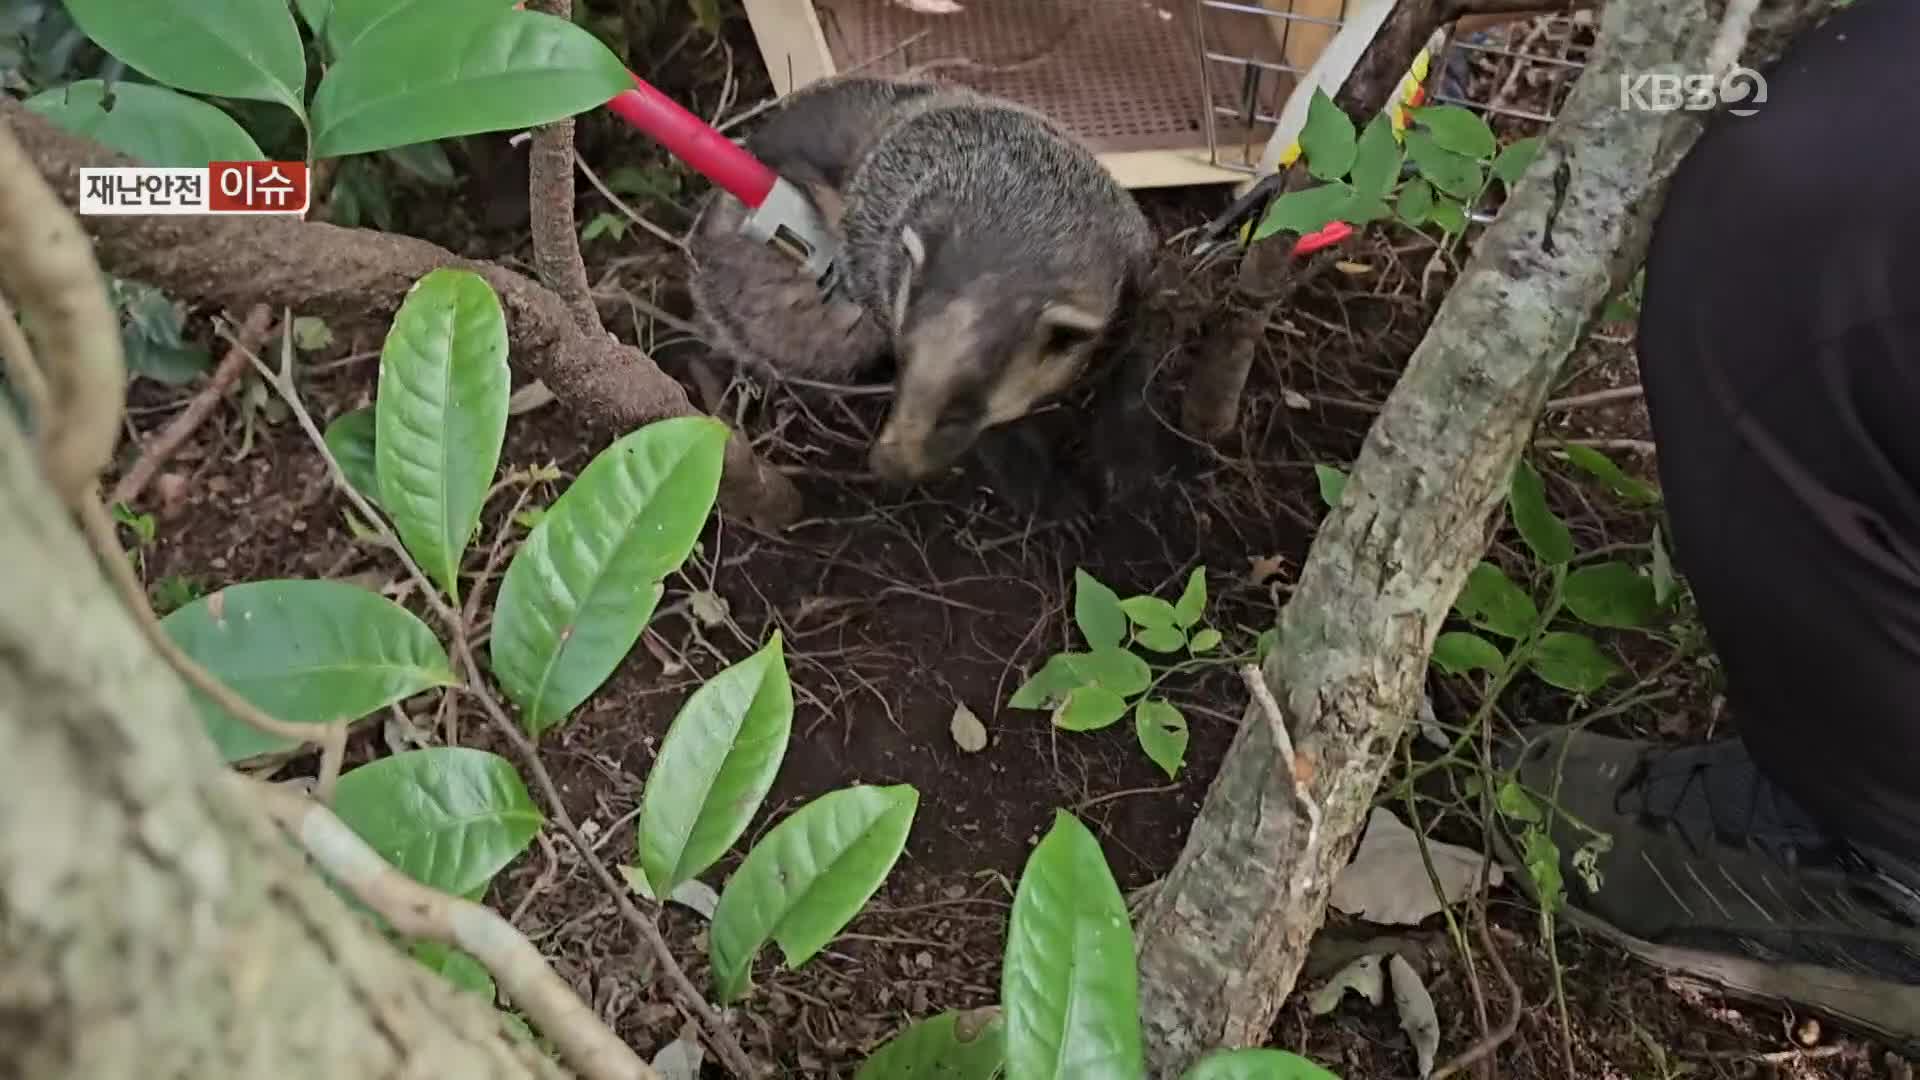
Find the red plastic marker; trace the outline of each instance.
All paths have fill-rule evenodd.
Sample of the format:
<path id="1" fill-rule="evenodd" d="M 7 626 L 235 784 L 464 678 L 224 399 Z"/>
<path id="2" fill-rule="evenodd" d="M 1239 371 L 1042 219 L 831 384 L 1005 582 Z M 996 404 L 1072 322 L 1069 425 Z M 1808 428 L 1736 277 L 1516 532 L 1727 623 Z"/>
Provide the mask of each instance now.
<path id="1" fill-rule="evenodd" d="M 1315 232 L 1300 237 L 1293 249 L 1292 254 L 1296 256 L 1308 255 L 1339 242 L 1352 235 L 1354 230 L 1350 223 L 1335 220 Z"/>

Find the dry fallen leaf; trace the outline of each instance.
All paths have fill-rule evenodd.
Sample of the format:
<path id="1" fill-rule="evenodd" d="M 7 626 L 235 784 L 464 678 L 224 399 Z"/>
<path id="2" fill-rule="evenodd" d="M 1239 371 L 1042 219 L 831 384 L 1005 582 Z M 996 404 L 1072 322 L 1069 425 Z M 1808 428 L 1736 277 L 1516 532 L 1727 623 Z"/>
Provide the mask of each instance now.
<path id="1" fill-rule="evenodd" d="M 924 14 L 951 14 L 960 13 L 963 9 L 956 0 L 894 0 L 896 5 L 911 11 Z"/>
<path id="2" fill-rule="evenodd" d="M 1317 1017 L 1335 1010 L 1348 991 L 1357 993 L 1377 1007 L 1385 1002 L 1386 983 L 1382 965 L 1383 955 L 1369 954 L 1352 961 L 1329 978 L 1327 982 L 1310 996 L 1309 1003 L 1312 1014 Z"/>
<path id="3" fill-rule="evenodd" d="M 691 594 L 689 598 L 690 607 L 693 613 L 703 626 L 711 628 L 720 625 L 726 621 L 729 613 L 729 604 L 725 598 L 710 590 L 701 590 Z"/>
<path id="4" fill-rule="evenodd" d="M 1415 1048 L 1422 1080 L 1430 1076 L 1434 1067 L 1440 1033 L 1438 1020 L 1432 1000 L 1419 975 L 1403 957 L 1396 953 L 1391 956 L 1388 965 L 1396 1008 L 1403 1028 Z"/>
<path id="5" fill-rule="evenodd" d="M 1276 555 L 1249 557 L 1250 569 L 1248 575 L 1249 584 L 1259 586 L 1265 583 L 1268 578 L 1281 574 L 1285 570 L 1286 561 L 1284 556 Z"/>
<path id="6" fill-rule="evenodd" d="M 520 388 L 510 396 L 508 410 L 510 416 L 518 416 L 541 408 L 555 400 L 555 395 L 544 383 L 536 379 Z"/>
<path id="7" fill-rule="evenodd" d="M 963 752 L 974 753 L 985 749 L 988 743 L 988 735 L 984 725 L 968 707 L 962 703 L 956 704 L 950 724 L 950 733 L 955 743 Z"/>
<path id="8" fill-rule="evenodd" d="M 690 1020 L 675 1040 L 662 1047 L 651 1062 L 653 1069 L 660 1074 L 662 1080 L 697 1080 L 704 1055 L 704 1050 L 700 1043 L 697 1024 Z"/>
<path id="9" fill-rule="evenodd" d="M 1350 261 L 1340 261 L 1335 264 L 1335 268 L 1344 274 L 1351 275 L 1360 275 L 1368 273 L 1373 269 L 1369 263 Z"/>
<path id="10" fill-rule="evenodd" d="M 1297 411 L 1306 411 L 1311 409 L 1311 402 L 1306 396 L 1289 388 L 1282 391 L 1283 401 L 1286 406 Z"/>
<path id="11" fill-rule="evenodd" d="M 1388 809 L 1375 807 L 1353 861 L 1343 868 L 1333 886 L 1330 902 L 1337 910 L 1375 923 L 1415 925 L 1440 910 L 1443 902 L 1436 896 L 1421 855 L 1418 837 Z M 1466 848 L 1429 840 L 1428 847 L 1447 905 L 1457 901 L 1477 887 L 1485 857 Z M 1500 865 L 1487 866 L 1490 884 L 1497 887 L 1503 879 Z"/>

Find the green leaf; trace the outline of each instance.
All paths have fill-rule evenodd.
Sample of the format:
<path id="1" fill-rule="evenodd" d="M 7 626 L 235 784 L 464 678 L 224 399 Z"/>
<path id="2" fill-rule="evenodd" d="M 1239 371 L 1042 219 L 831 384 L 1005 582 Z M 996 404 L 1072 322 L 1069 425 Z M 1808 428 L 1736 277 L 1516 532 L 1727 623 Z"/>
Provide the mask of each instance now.
<path id="1" fill-rule="evenodd" d="M 997 1006 L 967 1011 L 948 1011 L 912 1024 L 870 1055 L 855 1074 L 854 1080 L 995 1080 L 1004 1064 L 1004 1023 Z"/>
<path id="2" fill-rule="evenodd" d="M 1516 184 L 1538 155 L 1544 141 L 1542 137 L 1533 136 L 1517 140 L 1502 150 L 1492 165 L 1492 174 L 1510 189 Z"/>
<path id="3" fill-rule="evenodd" d="M 1253 235 L 1255 242 L 1284 231 L 1306 236 L 1334 221 L 1339 219 L 1355 197 L 1353 190 L 1345 184 L 1331 183 L 1301 190 L 1285 192 L 1273 201 Z"/>
<path id="4" fill-rule="evenodd" d="M 1268 655 L 1279 642 L 1279 631 L 1277 627 L 1269 627 L 1258 634 L 1256 642 L 1256 657 L 1258 662 L 1263 664 Z"/>
<path id="5" fill-rule="evenodd" d="M 1477 627 L 1513 639 L 1524 638 L 1530 633 L 1540 614 L 1532 599 L 1506 576 L 1499 567 L 1484 560 L 1475 566 L 1454 606 L 1459 614 Z"/>
<path id="6" fill-rule="evenodd" d="M 1664 609 L 1670 604 L 1677 592 L 1677 583 L 1671 558 L 1663 539 L 1660 528 L 1656 525 L 1653 530 L 1651 540 L 1652 557 L 1650 570 L 1651 580 L 1657 604 Z"/>
<path id="7" fill-rule="evenodd" d="M 1087 684 L 1072 691 L 1053 722 L 1061 729 L 1071 731 L 1087 731 L 1100 730 L 1110 726 L 1126 714 L 1127 704 L 1123 697 L 1101 686 Z"/>
<path id="8" fill-rule="evenodd" d="M 1356 160 L 1356 134 L 1353 121 L 1317 86 L 1310 100 L 1308 114 L 1298 140 L 1311 175 L 1321 180 L 1332 181 L 1344 178 Z"/>
<path id="9" fill-rule="evenodd" d="M 488 751 L 461 747 L 437 747 L 394 754 L 343 773 L 337 784 L 333 809 L 340 819 L 394 867 L 420 883 L 457 896 L 476 895 L 531 843 L 544 821 L 511 762 Z"/>
<path id="10" fill-rule="evenodd" d="M 1524 459 L 1518 462 L 1510 484 L 1508 506 L 1517 530 L 1537 558 L 1545 565 L 1564 565 L 1572 559 L 1574 551 L 1571 535 L 1565 523 L 1547 506 L 1543 479 L 1530 463 Z"/>
<path id="11" fill-rule="evenodd" d="M 751 960 L 769 938 L 779 943 L 789 970 L 805 962 L 845 927 L 879 887 L 903 850 L 917 808 L 918 792 L 908 784 L 884 787 L 858 785 L 835 791 L 814 800 L 774 827 L 746 857 L 723 889 L 709 930 L 710 954 L 717 998 L 725 1005 L 740 999 L 750 987 Z"/>
<path id="12" fill-rule="evenodd" d="M 226 113 L 207 103 L 166 88 L 144 83 L 117 82 L 113 85 L 111 110 L 102 107 L 107 85 L 102 80 L 89 79 L 50 89 L 25 100 L 22 104 L 67 131 L 98 142 L 150 166 L 186 168 L 207 166 L 210 162 L 263 160 L 265 156 L 247 132 Z"/>
<path id="13" fill-rule="evenodd" d="M 1564 602 L 1571 613 L 1584 622 L 1597 627 L 1626 628 L 1645 626 L 1655 618 L 1659 609 L 1653 582 L 1622 562 L 1608 561 L 1575 569 L 1568 575 L 1563 587 Z"/>
<path id="14" fill-rule="evenodd" d="M 1415 178 L 1408 181 L 1402 190 L 1398 203 L 1397 212 L 1409 224 L 1417 227 L 1426 223 L 1434 206 L 1434 192 L 1432 186 L 1425 179 Z"/>
<path id="15" fill-rule="evenodd" d="M 1067 1077 L 1145 1078 L 1144 1053 L 1139 1018 L 1137 967 L 1127 908 L 1097 840 L 1085 826 L 1069 814 L 1058 811 L 1053 826 L 1028 859 L 1016 890 L 1004 955 L 1000 998 L 1006 1022 L 1006 1074 L 1024 1080 L 1063 1080 Z"/>
<path id="16" fill-rule="evenodd" d="M 1150 759 L 1160 766 L 1170 778 L 1175 778 L 1183 764 L 1189 740 L 1188 723 L 1183 713 L 1171 703 L 1156 698 L 1141 701 L 1135 708 L 1136 732 L 1140 744 Z"/>
<path id="17" fill-rule="evenodd" d="M 76 25 L 102 49 L 155 81 L 188 92 L 281 103 L 302 116 L 306 66 L 304 50 L 289 5 L 271 0 L 67 0 L 66 9 Z"/>
<path id="18" fill-rule="evenodd" d="M 313 97 L 314 157 L 339 156 L 464 135 L 540 126 L 601 105 L 634 85 L 622 61 L 588 31 L 565 20 L 535 12 L 504 10 L 476 18 L 416 18 L 413 11 L 391 18 L 378 33 L 367 34 L 329 70 Z"/>
<path id="19" fill-rule="evenodd" d="M 1191 653 L 1197 655 L 1209 652 L 1219 646 L 1222 640 L 1222 635 L 1217 629 L 1205 628 L 1194 634 L 1188 646 Z"/>
<path id="20" fill-rule="evenodd" d="M 1289 1052 L 1270 1049 L 1240 1049 L 1215 1052 L 1203 1058 L 1184 1074 L 1182 1080 L 1341 1080 L 1338 1076 L 1306 1058 Z"/>
<path id="21" fill-rule="evenodd" d="M 1544 635 L 1536 644 L 1529 658 L 1529 666 L 1541 679 L 1563 690 L 1582 694 L 1594 692 L 1622 671 L 1618 664 L 1605 654 L 1591 638 L 1576 633 L 1555 632 Z"/>
<path id="22" fill-rule="evenodd" d="M 1392 189 L 1399 176 L 1403 153 L 1393 132 L 1392 122 L 1383 111 L 1370 121 L 1360 137 L 1352 169 L 1352 185 L 1359 194 L 1378 199 L 1384 198 Z"/>
<path id="23" fill-rule="evenodd" d="M 1511 819 L 1526 823 L 1540 823 L 1544 818 L 1538 806 L 1522 785 L 1515 780 L 1509 778 L 1496 790 L 1496 805 L 1501 813 Z"/>
<path id="24" fill-rule="evenodd" d="M 1435 143 L 1449 151 L 1477 161 L 1493 157 L 1496 149 L 1496 138 L 1486 122 L 1474 112 L 1461 106 L 1441 104 L 1410 110 L 1413 120 L 1427 129 Z"/>
<path id="25" fill-rule="evenodd" d="M 1455 631 L 1439 634 L 1432 651 L 1432 662 L 1448 675 L 1460 675 L 1472 670 L 1499 671 L 1504 663 L 1504 656 L 1498 647 L 1475 634 Z"/>
<path id="26" fill-rule="evenodd" d="M 326 348 L 333 343 L 333 334 L 325 320 L 318 317 L 304 316 L 295 318 L 293 322 L 293 332 L 296 348 L 302 351 L 313 351 Z"/>
<path id="27" fill-rule="evenodd" d="M 594 216 L 581 231 L 580 241 L 584 244 L 602 235 L 610 235 L 617 239 L 623 239 L 628 225 L 627 219 L 611 213 L 603 212 Z"/>
<path id="28" fill-rule="evenodd" d="M 183 606 L 161 621 L 162 628 L 185 653 L 249 702 L 282 721 L 317 725 L 357 719 L 428 688 L 457 684 L 446 654 L 430 629 L 410 612 L 377 593 L 345 583 L 321 580 L 270 580 L 233 585 Z M 294 743 L 254 730 L 196 691 L 189 691 L 213 740 L 227 762 L 290 747 Z"/>
<path id="29" fill-rule="evenodd" d="M 1134 625 L 1145 628 L 1174 628 L 1177 620 L 1175 606 L 1162 599 L 1149 595 L 1142 595 L 1129 598 L 1121 602 L 1120 607 Z"/>
<path id="30" fill-rule="evenodd" d="M 427 141 L 392 148 L 384 152 L 385 156 L 404 172 L 424 182 L 437 187 L 451 187 L 459 181 L 450 160 L 439 142 Z"/>
<path id="31" fill-rule="evenodd" d="M 1175 626 L 1156 626 L 1139 629 L 1135 635 L 1136 644 L 1153 652 L 1168 653 L 1178 652 L 1187 646 L 1186 634 Z"/>
<path id="32" fill-rule="evenodd" d="M 1618 465 L 1603 453 L 1591 447 L 1580 445 L 1568 445 L 1561 448 L 1569 462 L 1600 481 L 1615 494 L 1633 503 L 1647 504 L 1659 501 L 1659 493 L 1647 484 L 1626 474 Z"/>
<path id="33" fill-rule="evenodd" d="M 444 268 L 429 272 L 413 286 L 394 319 L 383 348 L 376 399 L 376 464 L 382 503 L 403 543 L 425 572 L 458 603 L 460 565 L 496 471 L 506 428 L 510 385 L 504 312 L 489 283 L 472 271 Z"/>
<path id="34" fill-rule="evenodd" d="M 1089 652 L 1064 652 L 1053 656 L 1009 699 L 1008 707 L 1022 709 L 1051 709 L 1063 702 L 1072 691 L 1081 687 L 1097 685 L 1124 697 L 1143 692 L 1152 681 L 1151 670 L 1145 661 L 1124 649 L 1116 647 L 1102 647 Z"/>
<path id="35" fill-rule="evenodd" d="M 418 27 L 435 22 L 446 24 L 469 24 L 513 7 L 516 0 L 328 0 L 332 9 L 327 28 L 327 37 L 337 56 L 343 56 L 371 32 L 378 29 L 381 36 L 418 34 Z"/>
<path id="36" fill-rule="evenodd" d="M 1094 648 L 1119 646 L 1126 640 L 1128 628 L 1127 621 L 1117 594 L 1110 588 L 1082 569 L 1075 568 L 1074 615 L 1076 625 L 1089 646 Z"/>
<path id="37" fill-rule="evenodd" d="M 329 424 L 324 435 L 326 446 L 337 462 L 347 482 L 376 509 L 381 508 L 376 460 L 376 424 L 375 407 L 369 406 L 342 414 Z"/>
<path id="38" fill-rule="evenodd" d="M 713 676 L 689 696 L 662 741 L 644 789 L 637 838 L 638 859 L 656 896 L 665 896 L 712 865 L 742 835 L 774 781 L 789 741 L 794 701 L 777 629 L 763 649 Z"/>
<path id="39" fill-rule="evenodd" d="M 212 366 L 211 356 L 204 349 L 188 345 L 167 345 L 130 333 L 123 333 L 122 342 L 127 368 L 131 374 L 151 379 L 168 386 L 183 386 L 205 374 Z"/>
<path id="40" fill-rule="evenodd" d="M 1344 494 L 1344 488 L 1347 481 L 1347 474 L 1336 467 L 1317 464 L 1314 467 L 1320 495 L 1329 510 L 1337 508 Z"/>
<path id="41" fill-rule="evenodd" d="M 1558 912 L 1564 897 L 1564 882 L 1561 866 L 1560 850 L 1545 829 L 1529 828 L 1524 831 L 1523 840 L 1525 849 L 1524 861 L 1537 891 L 1542 908 L 1549 913 Z"/>
<path id="42" fill-rule="evenodd" d="M 1452 151 L 1439 144 L 1429 132 L 1411 130 L 1405 133 L 1405 148 L 1422 176 L 1438 189 L 1463 200 L 1470 199 L 1477 195 L 1484 181 L 1484 172 L 1477 162 Z"/>
<path id="43" fill-rule="evenodd" d="M 1440 198 L 1432 206 L 1427 215 L 1429 222 L 1441 228 L 1445 233 L 1456 234 L 1464 231 L 1468 223 L 1467 213 L 1463 205 L 1446 198 Z"/>
<path id="44" fill-rule="evenodd" d="M 414 958 L 424 966 L 442 976 L 459 989 L 479 995 L 490 1003 L 496 999 L 496 987 L 489 973 L 475 958 L 460 950 L 437 942 L 424 940 L 414 943 L 410 951 Z"/>
<path id="45" fill-rule="evenodd" d="M 1181 595 L 1175 605 L 1175 622 L 1181 629 L 1190 629 L 1199 622 L 1204 613 L 1207 602 L 1207 587 L 1204 566 L 1196 566 L 1191 572 Z"/>
<path id="46" fill-rule="evenodd" d="M 334 0 L 294 0 L 294 7 L 302 20 L 317 38 L 324 31 L 334 5 Z"/>
<path id="47" fill-rule="evenodd" d="M 604 449 L 548 509 L 509 564 L 498 595 L 489 646 L 491 664 L 507 694 L 523 712 L 522 722 L 536 734 L 556 724 L 598 688 L 633 647 L 658 601 L 664 577 L 683 564 L 705 524 L 717 493 L 728 428 L 709 417 L 677 417 L 648 424 Z"/>

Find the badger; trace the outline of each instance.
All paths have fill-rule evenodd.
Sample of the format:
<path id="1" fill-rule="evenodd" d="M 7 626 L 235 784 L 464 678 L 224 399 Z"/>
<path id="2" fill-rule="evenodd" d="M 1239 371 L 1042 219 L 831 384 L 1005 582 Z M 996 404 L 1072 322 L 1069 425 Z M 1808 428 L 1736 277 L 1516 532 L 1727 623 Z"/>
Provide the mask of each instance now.
<path id="1" fill-rule="evenodd" d="M 925 481 L 953 466 L 991 430 L 1002 431 L 1079 384 L 1144 286 L 1154 243 L 1151 227 L 1130 194 L 1062 126 L 1029 108 L 961 87 L 929 80 L 864 78 L 821 83 L 795 94 L 749 145 L 769 166 L 808 190 L 839 235 L 843 300 L 824 303 L 803 293 L 812 284 L 779 252 L 761 248 L 748 255 L 716 233 L 738 225 L 738 210 L 709 211 L 696 257 L 706 261 L 696 294 L 728 351 L 780 372 L 850 377 L 892 360 L 894 399 L 867 461 L 879 478 L 904 483 Z"/>

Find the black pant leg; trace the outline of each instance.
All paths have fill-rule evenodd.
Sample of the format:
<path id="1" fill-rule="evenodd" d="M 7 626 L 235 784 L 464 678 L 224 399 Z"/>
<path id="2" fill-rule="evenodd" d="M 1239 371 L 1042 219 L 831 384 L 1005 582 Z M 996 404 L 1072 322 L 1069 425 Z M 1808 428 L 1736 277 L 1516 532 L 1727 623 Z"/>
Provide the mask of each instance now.
<path id="1" fill-rule="evenodd" d="M 1767 100 L 1753 116 L 1720 116 L 1679 169 L 1651 240 L 1638 348 L 1679 564 L 1697 597 L 1709 636 L 1725 665 L 1736 725 L 1759 765 L 1812 813 L 1847 838 L 1920 859 L 1920 143 L 1904 131 L 1920 35 L 1920 4 L 1910 0 L 1860 0 L 1799 41 L 1767 77 Z"/>

